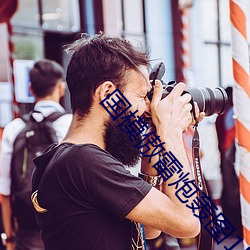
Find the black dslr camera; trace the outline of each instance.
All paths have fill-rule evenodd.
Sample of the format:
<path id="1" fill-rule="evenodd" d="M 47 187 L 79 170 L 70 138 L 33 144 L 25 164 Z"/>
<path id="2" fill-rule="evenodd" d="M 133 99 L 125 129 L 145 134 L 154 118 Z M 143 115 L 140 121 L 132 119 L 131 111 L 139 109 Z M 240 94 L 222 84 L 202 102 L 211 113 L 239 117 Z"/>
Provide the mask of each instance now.
<path id="1" fill-rule="evenodd" d="M 197 103 L 199 108 L 200 112 L 205 112 L 205 115 L 208 116 L 215 114 L 215 113 L 220 114 L 224 113 L 227 110 L 228 98 L 227 94 L 223 88 L 218 87 L 214 89 L 208 88 L 186 88 L 188 89 L 183 92 L 183 94 L 188 93 L 192 96 L 192 101 Z M 165 72 L 165 67 L 163 62 L 156 64 L 153 68 L 150 74 L 150 78 L 152 86 L 152 88 L 148 95 L 149 100 L 151 101 L 154 89 L 154 84 L 157 79 L 162 81 L 163 85 L 163 90 L 162 99 L 168 95 L 172 90 L 176 84 L 176 82 L 172 81 L 167 84 L 166 84 L 161 80 Z"/>

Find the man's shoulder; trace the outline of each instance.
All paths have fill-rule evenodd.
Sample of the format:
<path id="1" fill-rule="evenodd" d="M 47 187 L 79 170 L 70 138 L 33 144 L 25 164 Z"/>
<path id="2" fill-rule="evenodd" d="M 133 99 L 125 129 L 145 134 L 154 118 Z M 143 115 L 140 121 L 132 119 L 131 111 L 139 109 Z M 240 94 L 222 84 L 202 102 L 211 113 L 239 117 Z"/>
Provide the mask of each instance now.
<path id="1" fill-rule="evenodd" d="M 49 165 L 49 161 L 52 164 L 50 170 L 55 169 L 51 172 L 53 172 L 60 167 L 59 175 L 65 175 L 65 173 L 74 172 L 77 176 L 83 172 L 85 173 L 90 172 L 98 166 L 100 165 L 98 159 L 99 152 L 101 152 L 97 146 L 90 144 L 74 144 L 65 142 L 58 144 L 54 144 L 49 147 L 44 151 L 42 155 L 34 159 L 34 162 L 38 169 L 45 169 Z M 63 169 L 66 171 L 61 171 Z"/>
<path id="2" fill-rule="evenodd" d="M 15 118 L 15 119 L 11 121 L 7 124 L 6 125 L 4 129 L 10 129 L 14 127 L 21 127 L 25 125 L 25 123 L 23 119 L 21 118 Z"/>
<path id="3" fill-rule="evenodd" d="M 76 167 L 88 172 L 89 173 L 98 174 L 107 174 L 111 172 L 120 173 L 129 173 L 129 171 L 125 169 L 124 165 L 114 157 L 108 152 L 105 150 L 94 144 L 84 144 L 82 145 L 78 145 L 79 150 L 75 151 L 76 152 L 74 158 Z"/>
<path id="4" fill-rule="evenodd" d="M 92 144 L 75 144 L 68 142 L 62 142 L 64 143 L 54 144 L 47 148 L 44 152 L 45 158 L 47 154 L 48 155 L 51 155 L 52 151 L 53 153 L 57 152 L 57 154 L 62 155 L 65 157 L 68 157 L 74 155 L 74 159 L 79 161 L 82 162 L 82 159 L 89 160 L 89 159 L 94 161 L 95 160 L 104 155 L 108 153 L 96 145 Z"/>
<path id="5" fill-rule="evenodd" d="M 72 114 L 64 113 L 54 121 L 53 124 L 54 127 L 58 127 L 69 128 L 69 126 L 71 122 L 72 118 Z"/>
<path id="6" fill-rule="evenodd" d="M 7 124 L 4 128 L 3 138 L 4 137 L 10 137 L 14 139 L 25 127 L 25 123 L 22 118 L 17 118 L 13 120 Z"/>
<path id="7" fill-rule="evenodd" d="M 74 145 L 78 150 L 77 149 L 77 154 L 82 155 L 84 157 L 90 158 L 93 161 L 95 161 L 99 159 L 100 158 L 105 159 L 105 157 L 112 157 L 109 153 L 98 146 L 94 144 L 88 143 L 86 144 L 78 144 Z"/>
<path id="8" fill-rule="evenodd" d="M 90 170 L 91 169 L 97 169 L 102 168 L 105 166 L 109 167 L 110 166 L 119 165 L 123 168 L 124 168 L 121 163 L 108 152 L 105 150 L 94 144 L 89 143 L 85 144 L 78 144 L 76 145 L 72 144 L 72 154 L 74 151 L 74 158 L 76 165 L 82 166 L 84 162 L 86 167 L 91 166 Z"/>
<path id="9" fill-rule="evenodd" d="M 72 114 L 64 112 L 63 114 L 62 112 L 62 115 L 58 117 L 55 121 L 55 122 L 59 121 L 60 122 L 71 121 L 72 117 Z"/>
<path id="10" fill-rule="evenodd" d="M 35 164 L 38 165 L 44 162 L 48 163 L 54 157 L 53 164 L 60 167 L 61 169 L 62 165 L 72 172 L 77 171 L 74 173 L 84 173 L 84 175 L 87 173 L 91 175 L 94 174 L 108 172 L 113 170 L 116 172 L 127 172 L 122 164 L 109 153 L 98 146 L 94 144 L 74 144 L 66 142 L 60 144 L 56 144 L 47 149 L 44 154 L 35 159 Z"/>

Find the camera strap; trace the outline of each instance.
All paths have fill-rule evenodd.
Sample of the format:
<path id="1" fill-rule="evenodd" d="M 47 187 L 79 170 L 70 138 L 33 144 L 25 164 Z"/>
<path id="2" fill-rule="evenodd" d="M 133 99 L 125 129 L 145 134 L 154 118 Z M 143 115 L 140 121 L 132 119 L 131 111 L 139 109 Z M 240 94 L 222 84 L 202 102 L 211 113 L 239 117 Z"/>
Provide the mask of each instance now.
<path id="1" fill-rule="evenodd" d="M 201 204 L 201 197 L 205 195 L 209 197 L 208 192 L 205 181 L 202 171 L 200 160 L 200 143 L 198 129 L 197 130 L 198 124 L 198 120 L 195 115 L 194 109 L 193 108 L 193 113 L 195 121 L 196 121 L 194 127 L 194 135 L 192 141 L 193 166 L 194 167 L 195 183 L 196 185 L 199 189 L 197 193 L 197 195 L 199 203 L 199 215 L 200 221 L 202 221 L 201 229 L 200 233 L 198 237 L 198 250 L 212 250 L 213 248 L 213 240 L 212 236 L 203 226 L 210 224 L 209 229 L 213 227 L 212 222 L 213 217 L 212 216 L 212 211 L 211 206 L 206 206 L 204 210 L 204 208 L 202 208 L 203 204 Z"/>

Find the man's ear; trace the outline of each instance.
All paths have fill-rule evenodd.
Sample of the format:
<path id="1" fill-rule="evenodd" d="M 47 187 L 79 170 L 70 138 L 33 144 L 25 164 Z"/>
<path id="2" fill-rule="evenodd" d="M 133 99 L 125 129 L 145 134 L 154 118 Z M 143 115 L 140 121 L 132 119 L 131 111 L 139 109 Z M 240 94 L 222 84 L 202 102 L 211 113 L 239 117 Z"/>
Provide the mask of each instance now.
<path id="1" fill-rule="evenodd" d="M 64 96 L 65 94 L 66 87 L 66 83 L 64 81 L 60 81 L 58 85 L 59 90 L 59 94 L 60 98 Z"/>
<path id="2" fill-rule="evenodd" d="M 33 97 L 34 96 L 35 96 L 32 88 L 31 83 L 29 83 L 29 91 Z"/>
<path id="3" fill-rule="evenodd" d="M 95 95 L 99 97 L 100 101 L 102 101 L 116 89 L 115 85 L 110 81 L 106 81 L 102 83 L 96 90 Z"/>

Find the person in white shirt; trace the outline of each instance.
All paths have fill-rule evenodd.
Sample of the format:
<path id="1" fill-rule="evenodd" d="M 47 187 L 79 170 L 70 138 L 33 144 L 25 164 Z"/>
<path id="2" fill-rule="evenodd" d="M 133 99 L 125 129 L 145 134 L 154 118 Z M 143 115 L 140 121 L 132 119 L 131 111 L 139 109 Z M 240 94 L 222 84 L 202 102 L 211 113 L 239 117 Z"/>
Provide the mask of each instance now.
<path id="1" fill-rule="evenodd" d="M 2 196 L 2 214 L 4 229 L 7 238 L 6 245 L 6 250 L 19 250 L 23 249 L 28 250 L 41 250 L 45 248 L 40 237 L 40 231 L 34 232 L 27 232 L 27 230 L 22 230 L 22 225 L 18 225 L 19 228 L 13 228 L 13 222 L 11 200 L 11 161 L 13 149 L 13 144 L 17 135 L 25 128 L 25 122 L 20 118 L 15 119 L 5 126 L 2 139 L 0 159 L 0 193 Z M 30 78 L 30 89 L 35 98 L 36 103 L 34 107 L 34 111 L 38 111 L 42 113 L 45 118 L 54 112 L 65 112 L 64 108 L 59 104 L 60 98 L 64 96 L 65 90 L 65 83 L 63 77 L 64 74 L 62 66 L 54 61 L 46 59 L 37 61 L 29 72 Z M 53 122 L 52 125 L 55 130 L 58 140 L 61 141 L 65 136 L 71 121 L 72 115 L 65 113 Z"/>

